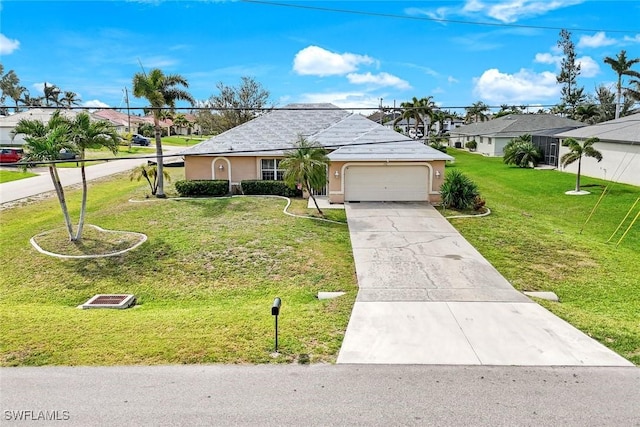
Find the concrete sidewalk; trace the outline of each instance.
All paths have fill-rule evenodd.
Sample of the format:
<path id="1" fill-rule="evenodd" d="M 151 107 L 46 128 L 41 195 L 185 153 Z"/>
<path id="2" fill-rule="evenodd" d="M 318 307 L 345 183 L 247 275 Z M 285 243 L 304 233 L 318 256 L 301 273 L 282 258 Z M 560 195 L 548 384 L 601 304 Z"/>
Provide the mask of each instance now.
<path id="1" fill-rule="evenodd" d="M 362 203 L 346 205 L 351 241 L 360 288 L 337 363 L 449 364 L 480 365 L 598 366 L 633 366 L 630 362 L 605 347 L 521 294 L 430 205 L 419 203 Z"/>

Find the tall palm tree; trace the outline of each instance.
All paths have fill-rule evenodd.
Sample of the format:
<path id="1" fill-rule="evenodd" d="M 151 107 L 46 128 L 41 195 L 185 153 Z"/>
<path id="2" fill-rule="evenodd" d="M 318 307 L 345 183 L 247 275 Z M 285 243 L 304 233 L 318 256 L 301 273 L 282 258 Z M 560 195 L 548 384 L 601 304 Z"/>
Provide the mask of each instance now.
<path id="1" fill-rule="evenodd" d="M 394 126 L 400 121 L 404 119 L 407 120 L 407 128 L 412 118 L 414 121 L 414 128 L 416 136 L 419 135 L 419 126 L 421 123 L 426 135 L 425 117 L 429 117 L 430 122 L 431 124 L 433 113 L 436 107 L 435 103 L 433 101 L 431 96 L 430 96 L 419 99 L 414 96 L 411 101 L 401 103 L 400 105 L 402 112 L 400 116 L 393 121 Z"/>
<path id="2" fill-rule="evenodd" d="M 72 225 L 67 206 L 63 187 L 60 180 L 56 165 L 53 161 L 57 159 L 61 149 L 69 148 L 73 147 L 70 140 L 70 128 L 68 122 L 56 111 L 46 124 L 39 120 L 33 120 L 21 119 L 12 132 L 13 137 L 19 134 L 25 135 L 24 140 L 25 155 L 22 161 L 29 162 L 52 162 L 47 164 L 48 168 L 64 218 L 68 234 L 71 241 L 75 238 Z"/>
<path id="3" fill-rule="evenodd" d="M 65 105 L 67 109 L 69 109 L 74 105 L 78 105 L 81 100 L 78 96 L 78 94 L 72 91 L 65 91 L 63 96 L 60 100 L 61 105 Z"/>
<path id="4" fill-rule="evenodd" d="M 569 151 L 562 156 L 560 160 L 563 167 L 565 167 L 577 161 L 578 161 L 578 167 L 576 181 L 575 192 L 580 192 L 581 161 L 583 156 L 595 158 L 599 163 L 602 159 L 602 154 L 592 146 L 600 140 L 595 137 L 586 139 L 582 145 L 576 140 L 572 138 L 568 138 L 564 140 L 562 145 L 569 147 Z"/>
<path id="5" fill-rule="evenodd" d="M 85 166 L 85 155 L 86 149 L 93 148 L 93 149 L 105 147 L 111 151 L 114 155 L 117 153 L 119 145 L 119 138 L 114 128 L 106 121 L 91 121 L 90 117 L 88 113 L 83 112 L 77 115 L 75 119 L 70 122 L 71 137 L 75 147 L 79 153 L 81 169 L 82 187 L 82 198 L 79 222 L 75 236 L 73 240 L 78 241 L 82 240 L 82 235 L 86 210 L 87 192 L 87 184 Z"/>
<path id="6" fill-rule="evenodd" d="M 465 108 L 466 112 L 466 120 L 470 123 L 472 118 L 475 124 L 479 121 L 484 121 L 488 119 L 489 106 L 480 101 L 474 103 L 469 107 Z"/>
<path id="7" fill-rule="evenodd" d="M 318 190 L 324 187 L 327 181 L 327 167 L 330 163 L 326 150 L 316 143 L 307 141 L 304 137 L 300 136 L 295 144 L 293 149 L 287 152 L 284 157 L 279 166 L 285 170 L 284 176 L 284 180 L 287 185 L 292 188 L 300 183 L 312 199 L 320 215 L 324 215 L 318 204 L 312 190 Z"/>
<path id="8" fill-rule="evenodd" d="M 43 90 L 45 105 L 48 106 L 57 106 L 61 104 L 59 98 L 61 91 L 56 85 L 48 85 L 45 81 Z"/>
<path id="9" fill-rule="evenodd" d="M 631 69 L 632 66 L 640 62 L 640 58 L 627 59 L 625 50 L 621 50 L 615 58 L 609 57 L 604 57 L 604 62 L 610 65 L 612 69 L 616 72 L 618 77 L 617 82 L 617 91 L 616 106 L 615 119 L 620 118 L 620 110 L 622 91 L 622 81 L 623 75 L 627 75 L 635 77 L 640 77 L 640 73 Z"/>
<path id="10" fill-rule="evenodd" d="M 31 97 L 29 91 L 27 90 L 25 91 L 24 91 L 20 99 L 19 98 L 19 102 L 28 107 L 38 107 L 42 106 L 43 97 Z"/>
<path id="11" fill-rule="evenodd" d="M 164 187 L 163 152 L 162 148 L 160 120 L 161 120 L 164 108 L 168 107 L 173 111 L 177 100 L 181 100 L 188 101 L 192 106 L 195 102 L 194 98 L 187 92 L 179 87 L 182 86 L 188 89 L 188 83 L 185 78 L 177 74 L 166 75 L 159 69 L 152 69 L 148 75 L 144 71 L 140 73 L 136 73 L 133 78 L 133 90 L 134 96 L 139 97 L 146 98 L 149 102 L 153 110 L 153 114 L 155 134 L 157 165 L 158 170 L 156 176 L 158 187 L 156 197 L 161 198 L 165 198 Z"/>
<path id="12" fill-rule="evenodd" d="M 632 99 L 638 101 L 640 101 L 640 78 L 636 79 L 632 79 L 628 82 L 630 86 L 625 89 L 626 96 L 627 96 Z"/>

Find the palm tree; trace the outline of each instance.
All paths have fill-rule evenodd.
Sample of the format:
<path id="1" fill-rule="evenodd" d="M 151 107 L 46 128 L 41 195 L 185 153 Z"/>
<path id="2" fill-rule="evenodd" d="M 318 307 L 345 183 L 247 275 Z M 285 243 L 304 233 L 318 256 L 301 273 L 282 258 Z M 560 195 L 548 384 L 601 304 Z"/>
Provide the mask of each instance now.
<path id="1" fill-rule="evenodd" d="M 431 96 L 419 99 L 414 96 L 411 101 L 401 103 L 400 106 L 402 109 L 402 114 L 393 121 L 394 127 L 400 120 L 407 119 L 407 128 L 411 119 L 414 119 L 414 127 L 416 138 L 419 134 L 419 125 L 422 124 L 426 134 L 426 128 L 424 118 L 428 116 L 431 124 L 432 120 L 432 116 L 436 106 Z"/>
<path id="2" fill-rule="evenodd" d="M 129 177 L 132 182 L 134 179 L 139 182 L 143 178 L 148 182 L 152 195 L 155 195 L 157 191 L 157 181 L 156 177 L 157 173 L 157 165 L 150 166 L 144 165 L 140 165 L 132 170 Z M 170 181 L 170 174 L 163 170 L 164 178 Z"/>
<path id="3" fill-rule="evenodd" d="M 86 208 L 87 194 L 87 184 L 85 166 L 85 151 L 90 148 L 94 149 L 104 147 L 109 149 L 114 155 L 118 152 L 119 138 L 113 127 L 106 121 L 91 121 L 90 117 L 88 113 L 83 112 L 77 115 L 75 119 L 70 123 L 71 137 L 75 147 L 78 150 L 80 159 L 82 183 L 82 198 L 79 222 L 74 241 L 80 241 L 82 237 Z"/>
<path id="4" fill-rule="evenodd" d="M 52 105 L 56 106 L 60 105 L 59 97 L 61 90 L 55 85 L 48 85 L 45 81 L 43 90 L 44 96 L 45 105 L 48 106 Z"/>
<path id="5" fill-rule="evenodd" d="M 542 157 L 542 154 L 539 149 L 532 142 L 532 138 L 530 134 L 525 134 L 511 140 L 504 148 L 503 161 L 506 164 L 510 164 L 515 165 L 521 168 L 528 168 L 532 165 L 535 167 Z"/>
<path id="6" fill-rule="evenodd" d="M 630 86 L 625 89 L 626 96 L 627 96 L 632 99 L 638 101 L 640 101 L 640 78 L 638 79 L 631 79 L 629 82 Z M 630 87 L 635 85 L 635 88 Z"/>
<path id="7" fill-rule="evenodd" d="M 19 100 L 19 102 L 28 107 L 38 107 L 42 106 L 42 102 L 43 98 L 41 97 L 31 97 L 29 91 L 27 90 L 23 92 L 22 96 Z"/>
<path id="8" fill-rule="evenodd" d="M 618 74 L 617 87 L 617 95 L 615 119 L 618 119 L 620 115 L 620 108 L 622 92 L 622 79 L 623 75 L 627 75 L 635 77 L 640 77 L 640 73 L 636 71 L 631 70 L 631 67 L 637 63 L 640 63 L 640 58 L 627 59 L 625 50 L 621 50 L 615 58 L 609 57 L 604 57 L 604 62 L 610 65 L 612 69 Z"/>
<path id="9" fill-rule="evenodd" d="M 577 107 L 574 115 L 576 119 L 582 122 L 589 124 L 594 124 L 598 122 L 601 115 L 601 111 L 596 104 L 591 103 L 587 104 L 582 104 Z"/>
<path id="10" fill-rule="evenodd" d="M 21 119 L 12 132 L 13 137 L 19 134 L 25 135 L 24 140 L 25 155 L 22 160 L 25 162 L 54 162 L 58 157 L 61 149 L 69 148 L 73 147 L 69 139 L 70 135 L 70 127 L 66 120 L 62 118 L 57 110 L 46 124 L 39 120 L 33 120 Z M 55 163 L 48 163 L 47 165 L 63 214 L 69 238 L 72 242 L 75 239 L 63 189 Z"/>
<path id="11" fill-rule="evenodd" d="M 592 145 L 600 140 L 595 137 L 587 139 L 582 145 L 576 140 L 572 138 L 566 138 L 561 145 L 569 147 L 569 151 L 562 156 L 560 160 L 563 167 L 565 167 L 577 161 L 578 161 L 578 168 L 577 172 L 575 192 L 580 192 L 581 160 L 583 156 L 596 158 L 599 163 L 602 159 L 602 154 L 592 146 Z"/>
<path id="12" fill-rule="evenodd" d="M 179 128 L 190 127 L 190 123 L 187 119 L 184 114 L 176 114 L 172 121 L 175 126 Z"/>
<path id="13" fill-rule="evenodd" d="M 66 105 L 66 108 L 69 109 L 74 105 L 78 105 L 81 100 L 78 96 L 78 94 L 74 92 L 70 91 L 66 91 L 65 90 L 64 95 L 60 101 L 61 105 Z"/>
<path id="14" fill-rule="evenodd" d="M 300 136 L 293 149 L 285 154 L 285 158 L 280 162 L 280 167 L 285 169 L 284 178 L 285 183 L 291 188 L 295 188 L 300 183 L 306 192 L 310 195 L 320 215 L 324 216 L 313 193 L 313 190 L 318 190 L 324 187 L 327 181 L 327 167 L 330 163 L 326 150 L 316 143 L 307 141 L 304 137 Z"/>
<path id="15" fill-rule="evenodd" d="M 163 153 L 161 139 L 161 132 L 160 121 L 162 116 L 163 108 L 167 106 L 171 109 L 175 109 L 175 104 L 177 100 L 183 100 L 188 101 L 192 106 L 195 102 L 194 98 L 187 92 L 177 86 L 183 86 L 188 88 L 188 84 L 185 78 L 177 74 L 166 75 L 159 69 L 154 69 L 147 75 L 144 71 L 140 73 L 136 73 L 133 78 L 133 90 L 134 96 L 146 98 L 149 102 L 153 111 L 158 172 L 156 176 L 157 182 L 157 188 L 156 197 L 161 198 L 165 198 L 164 187 Z"/>
<path id="16" fill-rule="evenodd" d="M 484 121 L 488 119 L 489 106 L 480 101 L 474 103 L 469 107 L 465 108 L 466 112 L 466 120 L 470 123 L 472 118 L 475 124 L 479 121 Z"/>

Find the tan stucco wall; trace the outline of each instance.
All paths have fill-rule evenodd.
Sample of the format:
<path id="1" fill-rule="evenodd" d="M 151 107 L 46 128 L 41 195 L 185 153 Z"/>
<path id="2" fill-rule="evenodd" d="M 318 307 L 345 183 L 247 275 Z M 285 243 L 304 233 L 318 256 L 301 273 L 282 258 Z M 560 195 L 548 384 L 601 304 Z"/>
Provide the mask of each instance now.
<path id="1" fill-rule="evenodd" d="M 256 157 L 227 157 L 195 156 L 185 156 L 185 178 L 189 180 L 203 180 L 218 179 L 229 180 L 229 168 L 231 171 L 231 183 L 239 183 L 243 180 L 249 180 L 258 179 L 258 165 Z"/>

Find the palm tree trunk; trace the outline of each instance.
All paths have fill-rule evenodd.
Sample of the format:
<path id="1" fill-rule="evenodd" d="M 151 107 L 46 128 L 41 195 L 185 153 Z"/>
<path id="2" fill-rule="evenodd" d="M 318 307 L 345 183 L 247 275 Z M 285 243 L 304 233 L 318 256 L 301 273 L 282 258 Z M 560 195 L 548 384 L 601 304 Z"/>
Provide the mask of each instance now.
<path id="1" fill-rule="evenodd" d="M 81 166 L 82 188 L 82 197 L 80 214 L 78 226 L 75 237 L 76 242 L 82 240 L 82 235 L 86 210 L 87 192 L 87 182 L 86 178 L 85 165 L 84 161 L 82 161 Z M 82 160 L 84 160 L 84 153 L 82 156 Z"/>
<path id="2" fill-rule="evenodd" d="M 157 198 L 166 198 L 164 191 L 163 159 L 163 153 L 161 139 L 161 130 L 158 117 L 154 117 L 155 125 L 155 135 L 157 163 L 156 188 L 156 192 L 155 194 Z"/>
<path id="3" fill-rule="evenodd" d="M 578 160 L 578 167 L 576 179 L 576 186 L 575 191 L 578 192 L 580 191 L 580 183 L 581 165 L 581 156 Z"/>
<path id="4" fill-rule="evenodd" d="M 313 201 L 316 208 L 321 216 L 324 217 L 324 215 L 322 211 L 319 207 L 316 199 L 310 186 L 308 182 L 305 182 L 305 187 Z"/>
<path id="5" fill-rule="evenodd" d="M 74 241 L 75 239 L 71 222 L 67 207 L 63 189 L 56 167 L 50 164 L 49 170 L 60 205 L 62 210 L 70 241 Z"/>

